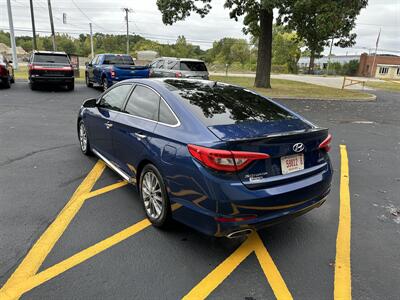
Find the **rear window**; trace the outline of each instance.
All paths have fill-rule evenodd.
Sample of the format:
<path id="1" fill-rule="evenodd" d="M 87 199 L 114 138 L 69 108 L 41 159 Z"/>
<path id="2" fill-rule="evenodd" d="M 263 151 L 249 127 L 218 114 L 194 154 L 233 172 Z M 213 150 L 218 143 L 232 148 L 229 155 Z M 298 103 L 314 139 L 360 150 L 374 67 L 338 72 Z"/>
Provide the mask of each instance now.
<path id="1" fill-rule="evenodd" d="M 248 90 L 238 87 L 216 82 L 210 81 L 203 82 L 199 81 L 181 80 L 168 79 L 163 81 L 169 90 L 178 95 L 187 107 L 208 126 L 227 125 L 245 122 L 265 122 L 294 119 L 297 119 L 297 117 L 263 97 L 260 96 Z"/>
<path id="2" fill-rule="evenodd" d="M 44 54 L 39 54 L 37 53 L 34 55 L 33 62 L 40 63 L 51 63 L 68 64 L 70 63 L 68 57 L 65 55 Z"/>
<path id="3" fill-rule="evenodd" d="M 207 71 L 206 65 L 202 62 L 183 61 L 181 61 L 180 64 L 180 70 L 185 71 L 199 71 L 203 72 Z"/>
<path id="4" fill-rule="evenodd" d="M 121 55 L 106 55 L 104 59 L 104 64 L 109 64 L 126 65 L 134 65 L 134 62 L 131 56 Z"/>

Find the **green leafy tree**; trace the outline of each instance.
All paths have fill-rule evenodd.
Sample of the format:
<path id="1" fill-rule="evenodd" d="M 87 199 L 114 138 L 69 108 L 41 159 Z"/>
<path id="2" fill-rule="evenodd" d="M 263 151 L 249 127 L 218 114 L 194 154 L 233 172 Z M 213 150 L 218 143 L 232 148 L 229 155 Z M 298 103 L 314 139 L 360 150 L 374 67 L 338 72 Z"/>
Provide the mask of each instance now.
<path id="1" fill-rule="evenodd" d="M 244 32 L 257 36 L 259 40 L 257 66 L 256 73 L 255 86 L 270 88 L 271 57 L 272 55 L 272 37 L 273 9 L 278 8 L 283 0 L 225 0 L 225 7 L 230 9 L 230 17 L 237 21 L 239 17 L 244 16 Z M 198 14 L 202 17 L 206 16 L 212 8 L 211 5 L 212 0 L 157 0 L 158 7 L 162 14 L 163 23 L 171 25 L 179 20 L 183 20 L 189 16 L 193 12 Z"/>
<path id="2" fill-rule="evenodd" d="M 323 51 L 324 47 L 329 45 L 333 40 L 335 46 L 344 47 L 348 47 L 355 44 L 356 34 L 350 32 L 355 26 L 356 17 L 359 15 L 361 9 L 367 6 L 369 0 L 283 0 L 280 9 L 280 23 L 287 23 L 289 27 L 297 32 L 299 38 L 303 39 L 310 52 L 310 71 L 314 66 L 314 59 Z"/>
<path id="3" fill-rule="evenodd" d="M 284 65 L 289 73 L 297 73 L 297 63 L 300 58 L 301 54 L 301 49 L 304 45 L 303 41 L 300 40 L 295 32 L 289 31 L 285 28 L 281 26 L 274 26 L 273 35 L 273 41 L 272 48 L 273 52 L 272 57 L 272 65 Z"/>

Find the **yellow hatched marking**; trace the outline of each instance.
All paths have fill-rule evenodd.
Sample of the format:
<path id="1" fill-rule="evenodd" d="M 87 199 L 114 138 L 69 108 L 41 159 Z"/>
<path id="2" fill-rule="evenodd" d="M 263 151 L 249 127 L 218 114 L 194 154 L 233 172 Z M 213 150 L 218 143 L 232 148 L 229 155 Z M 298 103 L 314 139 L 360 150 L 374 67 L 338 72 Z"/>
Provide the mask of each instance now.
<path id="1" fill-rule="evenodd" d="M 66 205 L 51 224 L 40 237 L 5 284 L 0 291 L 0 293 L 8 289 L 18 283 L 27 279 L 35 274 L 48 254 L 52 249 L 83 204 L 85 200 L 84 195 L 90 191 L 105 169 L 105 164 L 99 160 L 74 193 Z"/>
<path id="2" fill-rule="evenodd" d="M 204 299 L 210 295 L 238 266 L 242 262 L 253 252 L 255 252 L 257 258 L 270 285 L 277 299 L 288 300 L 293 299 L 280 273 L 269 254 L 262 241 L 257 233 L 252 233 L 244 243 L 210 273 L 195 286 L 183 299 L 188 300 L 192 300 Z"/>
<path id="3" fill-rule="evenodd" d="M 78 265 L 109 248 L 123 241 L 150 226 L 151 224 L 146 218 L 114 235 L 85 249 L 37 274 L 28 279 L 14 285 L 3 291 L 0 291 L 0 299 L 14 299 L 19 297 L 23 294 L 53 278 L 70 269 Z"/>
<path id="4" fill-rule="evenodd" d="M 352 298 L 351 275 L 351 209 L 350 202 L 349 179 L 349 173 L 347 149 L 345 145 L 340 145 L 341 163 L 340 186 L 340 200 L 339 219 L 339 223 L 336 244 L 335 276 L 334 279 L 334 300 L 349 300 Z"/>
<path id="5" fill-rule="evenodd" d="M 90 192 L 85 195 L 85 198 L 86 200 L 111 191 L 119 188 L 124 186 L 128 184 L 128 182 L 126 181 L 122 181 L 99 189 Z"/>

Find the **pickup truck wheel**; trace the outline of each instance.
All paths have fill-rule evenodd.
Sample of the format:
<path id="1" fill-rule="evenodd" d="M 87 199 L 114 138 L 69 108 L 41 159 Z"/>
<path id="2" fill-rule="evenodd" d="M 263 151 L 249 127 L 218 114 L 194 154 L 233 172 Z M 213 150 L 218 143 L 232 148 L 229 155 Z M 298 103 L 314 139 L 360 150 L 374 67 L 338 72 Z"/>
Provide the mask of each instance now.
<path id="1" fill-rule="evenodd" d="M 92 86 L 93 88 L 93 83 L 90 82 L 89 75 L 87 72 L 85 77 L 86 85 L 86 86 L 91 88 Z"/>
<path id="2" fill-rule="evenodd" d="M 106 91 L 109 87 L 108 82 L 106 78 L 102 78 L 102 87 L 103 91 Z"/>
<path id="3" fill-rule="evenodd" d="M 67 90 L 72 91 L 74 90 L 74 82 L 67 84 Z"/>

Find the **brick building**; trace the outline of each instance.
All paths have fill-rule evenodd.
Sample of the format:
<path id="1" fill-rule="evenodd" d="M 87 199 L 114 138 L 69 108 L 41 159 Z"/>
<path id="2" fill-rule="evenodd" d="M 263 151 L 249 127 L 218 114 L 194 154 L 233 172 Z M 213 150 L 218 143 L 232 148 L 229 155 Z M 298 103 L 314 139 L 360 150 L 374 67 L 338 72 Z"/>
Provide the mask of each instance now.
<path id="1" fill-rule="evenodd" d="M 391 55 L 385 54 L 377 54 L 374 66 L 372 67 L 374 60 L 374 55 L 368 55 L 367 53 L 363 53 L 360 57 L 359 66 L 357 74 L 359 76 L 371 77 L 393 79 L 400 79 L 400 56 Z"/>

